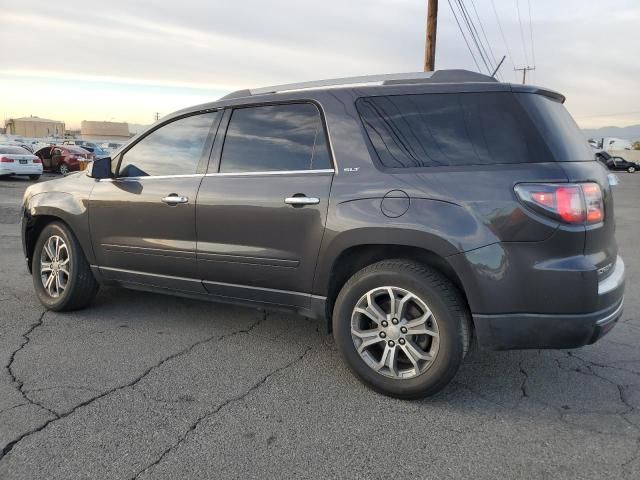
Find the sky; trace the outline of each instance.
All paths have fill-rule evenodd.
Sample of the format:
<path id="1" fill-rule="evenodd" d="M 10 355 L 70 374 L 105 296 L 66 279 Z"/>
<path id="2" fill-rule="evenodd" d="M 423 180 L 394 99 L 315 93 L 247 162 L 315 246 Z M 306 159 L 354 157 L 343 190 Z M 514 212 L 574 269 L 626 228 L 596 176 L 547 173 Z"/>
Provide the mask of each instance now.
<path id="1" fill-rule="evenodd" d="M 65 121 L 68 128 L 78 128 L 82 120 L 108 120 L 142 124 L 152 123 L 156 112 L 163 116 L 183 107 L 214 100 L 232 90 L 309 80 L 367 74 L 421 71 L 423 66 L 426 0 L 234 0 L 186 0 L 176 1 L 128 0 L 19 0 L 0 0 L 0 119 L 32 115 Z M 632 0 L 464 0 L 478 27 L 480 37 L 485 35 L 495 59 L 507 56 L 500 73 L 505 81 L 521 82 L 521 74 L 512 70 L 527 64 L 537 68 L 527 76 L 527 82 L 560 91 L 567 96 L 566 106 L 582 128 L 640 124 L 640 1 Z M 478 70 L 458 28 L 447 0 L 439 1 L 436 69 L 457 68 Z M 482 70 L 487 70 L 476 51 L 475 56 Z"/>

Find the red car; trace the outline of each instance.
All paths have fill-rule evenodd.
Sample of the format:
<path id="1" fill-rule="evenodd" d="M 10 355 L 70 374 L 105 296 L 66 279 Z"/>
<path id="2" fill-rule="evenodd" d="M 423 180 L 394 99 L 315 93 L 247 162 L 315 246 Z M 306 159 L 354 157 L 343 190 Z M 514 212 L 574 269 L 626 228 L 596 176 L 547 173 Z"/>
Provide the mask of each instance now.
<path id="1" fill-rule="evenodd" d="M 39 149 L 35 153 L 41 160 L 45 171 L 57 171 L 65 175 L 69 172 L 81 170 L 81 162 L 85 162 L 94 161 L 95 155 L 79 147 L 68 145 L 54 145 Z"/>

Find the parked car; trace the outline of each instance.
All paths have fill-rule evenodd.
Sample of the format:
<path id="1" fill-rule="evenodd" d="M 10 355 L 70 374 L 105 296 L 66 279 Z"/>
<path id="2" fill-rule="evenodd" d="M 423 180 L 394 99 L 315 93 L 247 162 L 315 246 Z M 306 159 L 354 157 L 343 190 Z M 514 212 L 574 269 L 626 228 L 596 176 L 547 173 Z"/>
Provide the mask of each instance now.
<path id="1" fill-rule="evenodd" d="M 294 311 L 324 320 L 347 364 L 362 381 L 378 391 L 404 399 L 433 395 L 452 380 L 475 336 L 480 347 L 492 349 L 571 348 L 593 343 L 613 328 L 622 311 L 625 267 L 617 249 L 612 196 L 606 169 L 599 163 L 563 104 L 564 96 L 544 88 L 499 83 L 490 77 L 462 70 L 406 75 L 392 75 L 289 85 L 237 92 L 212 103 L 177 111 L 128 143 L 114 158 L 94 161 L 86 173 L 28 187 L 24 200 L 22 233 L 25 256 L 38 298 L 46 308 L 64 312 L 88 306 L 101 284 Z"/>
<path id="2" fill-rule="evenodd" d="M 78 146 L 87 151 L 94 154 L 94 158 L 101 158 L 108 157 L 109 153 L 102 149 L 101 147 L 94 143 L 83 140 L 67 140 L 63 142 L 63 145 L 74 145 Z"/>
<path id="3" fill-rule="evenodd" d="M 54 145 L 40 148 L 34 153 L 41 159 L 44 169 L 47 171 L 57 172 L 66 175 L 71 172 L 81 170 L 82 164 L 89 162 L 94 160 L 94 155 L 79 147 L 71 145 Z"/>
<path id="4" fill-rule="evenodd" d="M 110 142 L 105 142 L 107 143 L 103 143 L 100 145 L 103 150 L 110 151 L 114 151 L 121 147 L 124 143 Z"/>
<path id="5" fill-rule="evenodd" d="M 26 149 L 20 146 L 10 145 L 0 145 L 0 176 L 11 175 L 25 175 L 33 180 L 37 180 L 41 175 L 43 171 L 43 167 L 39 158 Z"/>
<path id="6" fill-rule="evenodd" d="M 619 156 L 612 156 L 604 151 L 596 153 L 596 158 L 602 163 L 607 166 L 609 170 L 616 171 L 626 171 L 630 173 L 634 173 L 640 169 L 640 164 L 635 162 L 629 161 Z"/>

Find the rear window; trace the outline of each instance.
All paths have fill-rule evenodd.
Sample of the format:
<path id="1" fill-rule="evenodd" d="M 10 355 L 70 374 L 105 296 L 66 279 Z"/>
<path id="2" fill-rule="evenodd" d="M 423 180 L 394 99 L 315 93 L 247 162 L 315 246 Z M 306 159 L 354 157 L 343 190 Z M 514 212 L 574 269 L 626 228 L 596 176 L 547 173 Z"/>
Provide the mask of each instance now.
<path id="1" fill-rule="evenodd" d="M 554 142 L 545 140 L 529 110 L 535 108 L 530 102 L 517 99 L 515 94 L 508 92 L 485 92 L 479 93 L 421 94 L 361 98 L 355 103 L 372 144 L 383 166 L 393 168 L 501 164 L 553 161 L 566 159 L 565 151 L 557 158 L 550 148 Z M 568 135 L 566 128 L 558 137 Z M 540 95 L 521 94 L 536 98 Z"/>
<path id="2" fill-rule="evenodd" d="M 27 155 L 31 155 L 31 152 L 21 147 L 17 146 L 3 146 L 1 147 L 0 148 L 0 154 L 6 154 Z"/>

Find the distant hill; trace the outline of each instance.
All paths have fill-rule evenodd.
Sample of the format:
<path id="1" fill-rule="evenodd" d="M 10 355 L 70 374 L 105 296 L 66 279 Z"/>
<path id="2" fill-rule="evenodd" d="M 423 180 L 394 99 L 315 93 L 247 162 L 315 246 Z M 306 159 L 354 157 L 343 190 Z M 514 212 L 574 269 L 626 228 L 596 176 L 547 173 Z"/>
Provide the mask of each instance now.
<path id="1" fill-rule="evenodd" d="M 636 141 L 640 140 L 640 125 L 633 125 L 625 127 L 614 127 L 612 126 L 595 129 L 582 129 L 587 138 L 597 138 L 612 137 L 624 139 L 632 141 Z"/>

